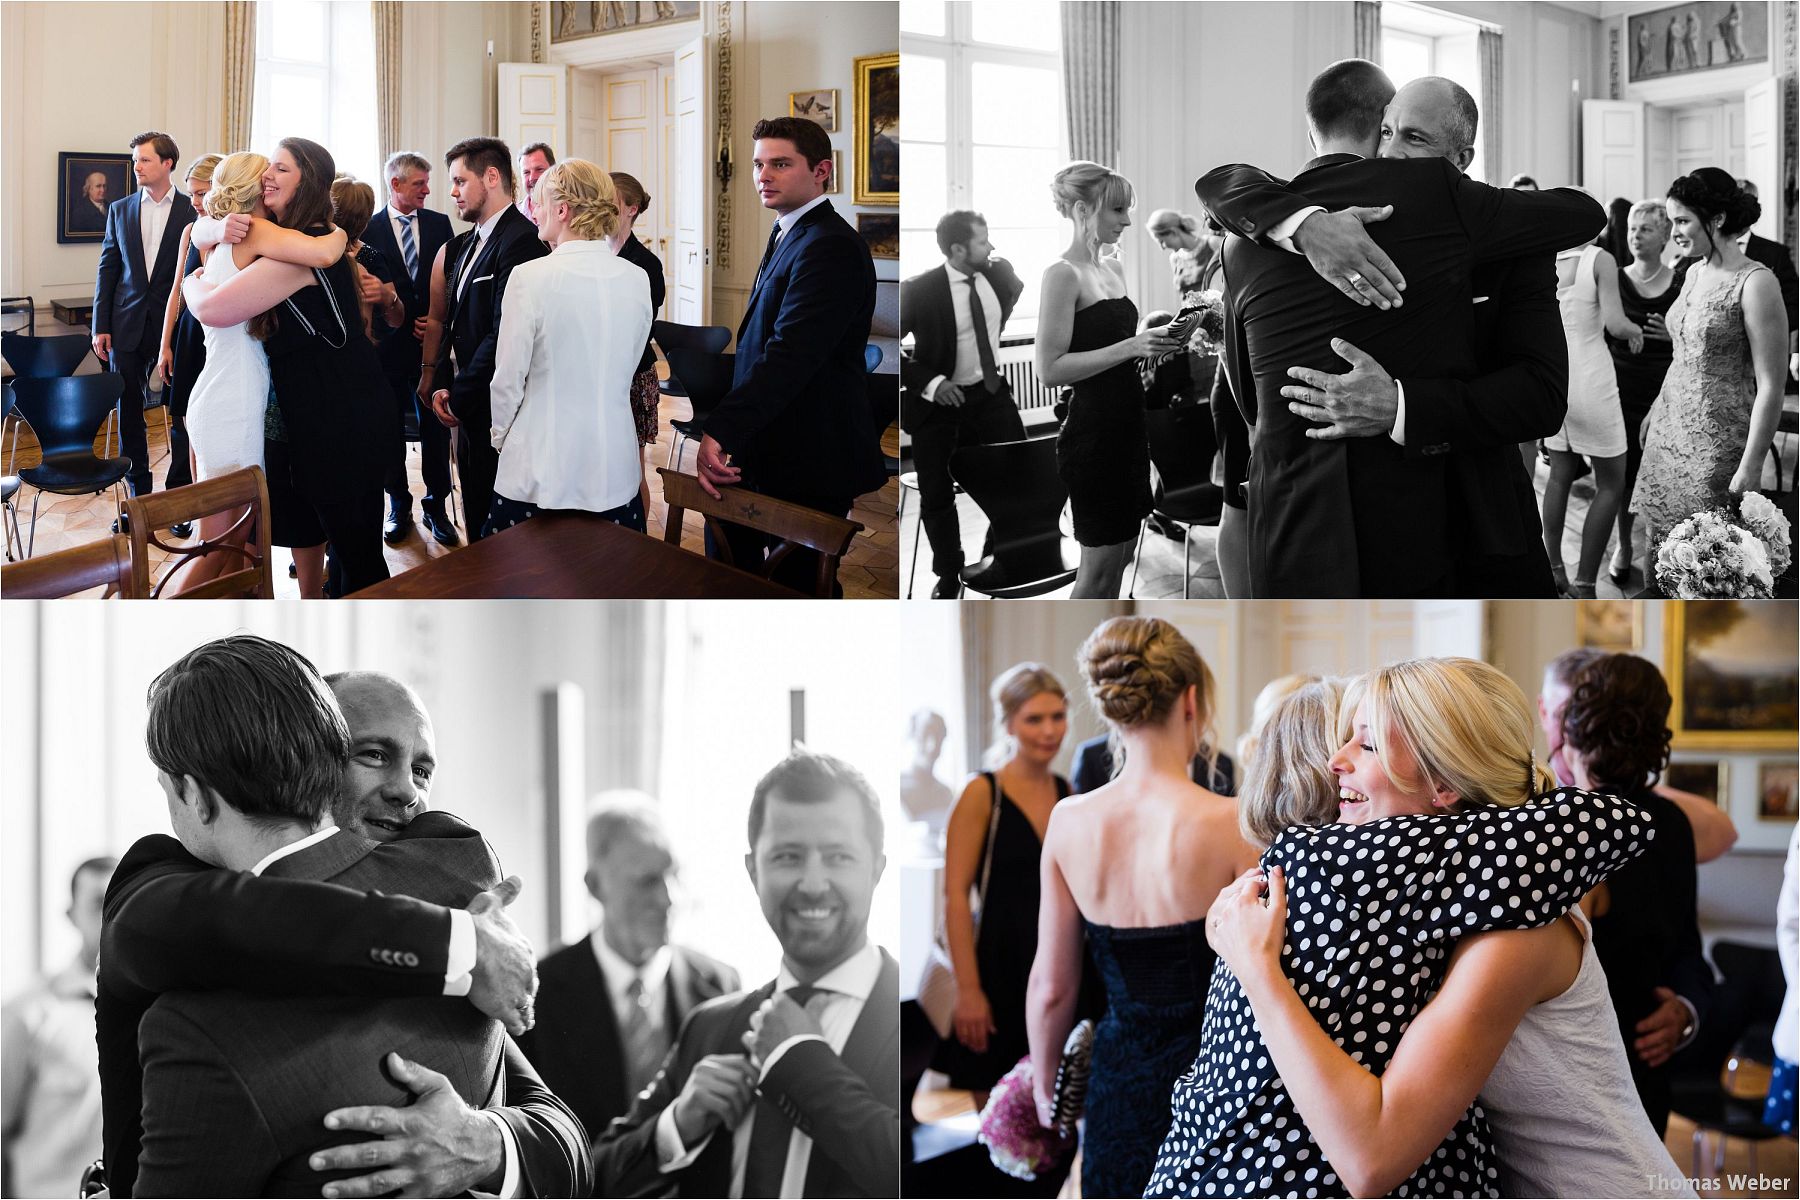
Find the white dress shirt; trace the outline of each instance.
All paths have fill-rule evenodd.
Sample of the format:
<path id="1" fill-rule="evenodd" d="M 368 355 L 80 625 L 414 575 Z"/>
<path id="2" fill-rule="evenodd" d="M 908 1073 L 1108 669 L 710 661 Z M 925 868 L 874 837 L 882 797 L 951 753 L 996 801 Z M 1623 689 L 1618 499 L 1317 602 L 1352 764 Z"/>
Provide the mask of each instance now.
<path id="1" fill-rule="evenodd" d="M 12 1196 L 57 1196 L 70 1194 L 84 1165 L 100 1156 L 102 1123 L 95 1022 L 95 971 L 78 961 L 5 1003 L 0 1019 L 0 1115 Z"/>
<path id="2" fill-rule="evenodd" d="M 809 1040 L 823 1041 L 840 1056 L 879 978 L 882 966 L 880 948 L 869 942 L 863 948 L 814 982 L 820 993 L 809 1007 L 820 1023 L 822 1035 L 799 1034 L 780 1043 L 759 1066 L 759 1085 L 776 1062 L 798 1043 Z M 667 1174 L 690 1166 L 710 1142 L 712 1134 L 690 1147 L 683 1147 L 670 1104 L 658 1117 L 655 1138 L 660 1171 Z M 814 1139 L 795 1128 L 791 1133 L 779 1196 L 802 1198 Z M 730 1197 L 741 1198 L 756 1113 L 754 1104 L 733 1132 L 733 1165 Z M 796 986 L 798 981 L 784 962 L 775 984 L 777 994 Z"/>
<path id="3" fill-rule="evenodd" d="M 502 208 L 475 227 L 476 247 L 471 254 L 466 245 L 464 249 L 465 253 L 470 253 L 469 264 L 472 269 L 474 263 L 480 256 L 490 235 L 506 209 Z M 465 271 L 458 277 L 456 299 L 459 300 L 469 281 L 469 271 Z M 449 268 L 455 264 L 446 264 Z"/>
<path id="4" fill-rule="evenodd" d="M 990 347 L 997 353 L 1000 345 L 1002 305 L 997 293 L 985 275 L 977 271 L 967 275 L 947 265 L 943 268 L 948 278 L 956 335 L 956 349 L 954 365 L 950 375 L 934 377 L 922 392 L 923 400 L 931 402 L 939 385 L 947 379 L 961 389 L 981 383 L 983 376 L 973 321 L 969 279 L 974 279 L 973 289 L 980 292 Z"/>
<path id="5" fill-rule="evenodd" d="M 648 276 L 634 264 L 618 257 L 604 240 L 568 240 L 544 257 L 515 266 L 507 285 L 491 386 L 492 442 L 499 455 L 495 494 L 544 509 L 577 509 L 600 513 L 625 505 L 637 495 L 642 471 L 629 387 L 650 332 L 652 313 Z"/>
<path id="6" fill-rule="evenodd" d="M 632 964 L 616 952 L 606 941 L 602 930 L 596 928 L 590 936 L 590 942 L 608 992 L 611 1005 L 620 1031 L 626 1028 L 633 1009 L 640 1004 L 628 995 L 634 977 L 642 980 L 642 1006 L 649 1024 L 659 1032 L 666 1032 L 668 1009 L 666 1001 L 668 975 L 673 953 L 668 945 L 661 946 L 641 968 Z"/>
<path id="7" fill-rule="evenodd" d="M 172 210 L 172 203 L 176 190 L 172 185 L 167 188 L 161 201 L 154 200 L 147 188 L 141 189 L 140 220 L 146 274 L 153 273 L 165 230 Z"/>

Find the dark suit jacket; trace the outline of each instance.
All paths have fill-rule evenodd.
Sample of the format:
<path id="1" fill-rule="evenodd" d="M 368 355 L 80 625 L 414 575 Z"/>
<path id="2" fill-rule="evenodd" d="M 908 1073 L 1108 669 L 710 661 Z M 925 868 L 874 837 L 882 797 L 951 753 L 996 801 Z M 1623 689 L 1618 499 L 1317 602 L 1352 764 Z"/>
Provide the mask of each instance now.
<path id="1" fill-rule="evenodd" d="M 75 199 L 71 206 L 69 214 L 69 225 L 72 232 L 103 232 L 107 221 L 107 210 L 97 206 L 83 196 Z"/>
<path id="2" fill-rule="evenodd" d="M 456 370 L 450 389 L 450 407 L 461 422 L 480 431 L 491 423 L 489 388 L 493 374 L 504 292 L 512 269 L 521 263 L 545 256 L 549 250 L 537 237 L 537 227 L 510 204 L 501 214 L 487 240 L 467 268 L 468 282 L 458 297 L 460 256 L 468 244 L 458 239 L 452 243 L 456 255 L 446 254 L 446 286 L 449 303 L 449 347 L 455 350 Z M 473 229 L 459 237 L 475 238 Z M 478 436 L 477 443 L 486 444 L 486 439 Z"/>
<path id="3" fill-rule="evenodd" d="M 910 356 L 902 359 L 902 380 L 909 395 L 918 396 L 933 379 L 953 373 L 957 343 L 950 268 L 941 266 L 906 280 L 902 286 L 901 337 L 913 335 L 916 339 Z M 1001 302 L 1000 324 L 1003 329 L 1024 287 L 1015 270 L 1003 259 L 994 259 L 981 270 Z"/>
<path id="4" fill-rule="evenodd" d="M 1407 276 L 1406 303 L 1390 312 L 1359 307 L 1314 273 L 1304 258 L 1233 237 L 1225 245 L 1225 282 L 1230 295 L 1226 355 L 1233 391 L 1254 431 L 1248 484 L 1252 586 L 1257 597 L 1428 595 L 1448 591 L 1454 550 L 1447 514 L 1446 446 L 1422 445 L 1411 455 L 1383 435 L 1327 443 L 1304 437 L 1309 423 L 1293 415 L 1279 392 L 1292 365 L 1333 372 L 1345 369 L 1329 342 L 1339 336 L 1371 355 L 1396 377 L 1472 378 L 1479 372 L 1471 324 L 1471 272 L 1475 263 L 1550 251 L 1588 239 L 1604 224 L 1604 213 L 1592 199 L 1572 191 L 1518 192 L 1475 184 L 1442 159 L 1370 160 L 1335 154 L 1312 161 L 1290 186 L 1313 202 L 1335 209 L 1354 204 L 1394 204 L 1395 216 L 1369 230 Z M 1223 199 L 1202 181 L 1196 193 Z"/>
<path id="5" fill-rule="evenodd" d="M 406 377 L 415 384 L 421 359 L 421 343 L 412 334 L 411 323 L 429 310 L 431 268 L 437 251 L 450 240 L 452 233 L 450 220 L 445 214 L 422 208 L 415 213 L 414 231 L 418 257 L 418 271 L 409 277 L 405 272 L 403 251 L 393 231 L 390 208 L 384 206 L 374 214 L 362 235 L 362 242 L 378 249 L 396 273 L 395 283 L 406 310 L 406 327 L 378 340 L 378 350 L 384 370 L 391 375 Z"/>
<path id="6" fill-rule="evenodd" d="M 785 499 L 848 501 L 885 483 L 886 472 L 869 404 L 864 362 L 876 295 L 874 268 L 867 244 L 826 200 L 805 214 L 781 240 L 753 290 L 737 334 L 733 388 L 706 420 L 705 429 L 743 470 L 745 481 L 760 492 Z"/>
<path id="7" fill-rule="evenodd" d="M 91 329 L 94 334 L 111 334 L 115 348 L 133 352 L 150 333 L 159 336 L 169 293 L 175 281 L 178 265 L 176 258 L 183 230 L 196 218 L 188 196 L 175 190 L 155 262 L 146 264 L 139 220 L 142 189 L 109 205 L 96 279 Z"/>
<path id="8" fill-rule="evenodd" d="M 586 938 L 547 955 L 539 965 L 540 986 L 536 1002 L 537 1025 L 519 1039 L 519 1045 L 558 1096 L 569 1105 L 591 1137 L 597 1137 L 616 1118 L 625 1113 L 632 1099 L 627 1088 L 625 1051 L 603 972 Z M 673 946 L 666 988 L 668 1030 L 679 1032 L 689 1013 L 705 1001 L 740 989 L 739 975 L 732 967 L 685 947 Z"/>
<path id="9" fill-rule="evenodd" d="M 1769 267 L 1777 278 L 1786 311 L 1788 332 L 1792 335 L 1800 326 L 1800 296 L 1800 279 L 1797 275 L 1793 257 L 1783 244 L 1752 233 L 1744 250 L 1748 257 Z"/>
<path id="10" fill-rule="evenodd" d="M 1108 736 L 1102 735 L 1080 743 L 1075 752 L 1075 763 L 1071 778 L 1072 794 L 1080 794 L 1095 790 L 1111 780 L 1114 771 Z M 1235 796 L 1235 765 L 1230 756 L 1220 752 L 1208 782 L 1205 756 L 1196 756 L 1190 765 L 1189 776 L 1197 783 L 1222 796 Z"/>
<path id="11" fill-rule="evenodd" d="M 899 1183 L 899 1020 L 897 963 L 883 951 L 881 972 L 840 1057 L 820 1042 L 801 1043 L 781 1058 L 762 1083 L 761 1091 L 815 1141 L 803 1191 L 807 1197 L 892 1196 Z M 604 1134 L 595 1147 L 595 1176 L 600 1193 L 616 1197 L 667 1194 L 671 1178 L 659 1174 L 655 1142 L 656 1119 L 680 1092 L 695 1064 L 708 1054 L 740 1052 L 751 1014 L 773 992 L 773 981 L 752 992 L 716 998 L 693 1011 L 656 1080 Z M 672 1177 L 680 1196 L 728 1196 L 732 1178 L 732 1137 L 720 1129 L 690 1166 Z"/>
<path id="12" fill-rule="evenodd" d="M 412 1045 L 438 1070 L 457 1065 L 439 1059 L 420 1031 L 489 1029 L 473 1008 L 459 1014 L 441 997 L 450 914 L 436 903 L 362 890 L 375 884 L 425 891 L 460 902 L 497 869 L 480 835 L 447 814 L 425 814 L 413 822 L 405 839 L 379 846 L 343 833 L 272 866 L 263 878 L 211 868 L 164 835 L 143 838 L 126 854 L 108 887 L 96 1008 L 106 1164 L 114 1194 L 252 1194 L 251 1189 L 314 1194 L 324 1180 L 305 1167 L 305 1152 L 326 1142 L 301 1145 L 292 1123 L 304 1119 L 316 1133 L 323 1112 L 345 1103 L 405 1099 L 373 1069 L 382 1050 Z M 505 1086 L 516 1108 L 498 1112 L 520 1141 L 523 1180 L 533 1195 L 568 1195 L 589 1184 L 584 1134 L 570 1112 L 545 1091 L 521 1053 L 507 1049 Z M 251 1068 L 274 1055 L 292 1072 L 300 1062 L 305 1083 L 268 1088 Z M 183 989 L 251 989 L 271 1000 L 236 993 L 223 999 L 233 1014 L 257 1011 L 255 1021 L 213 1012 L 219 1001 L 191 990 L 158 1002 L 158 994 Z M 335 1056 L 371 1024 L 386 1029 L 357 1061 L 347 1064 Z M 507 1092 L 495 1089 L 484 1052 L 482 1087 L 465 1099 L 505 1103 Z M 309 1024 L 290 1014 L 301 997 L 362 997 L 354 1002 L 313 1000 Z M 325 1028 L 303 1056 L 283 1039 Z M 386 1023 L 370 1017 L 390 997 L 408 997 Z M 279 877 L 309 867 L 339 883 Z M 223 1144 L 217 1135 L 221 1119 L 239 1134 Z M 146 1178 L 138 1183 L 140 1141 Z M 201 1160 L 205 1172 L 183 1178 Z M 219 1112 L 228 1095 L 237 1107 Z M 141 1115 L 151 1112 L 148 1136 Z"/>

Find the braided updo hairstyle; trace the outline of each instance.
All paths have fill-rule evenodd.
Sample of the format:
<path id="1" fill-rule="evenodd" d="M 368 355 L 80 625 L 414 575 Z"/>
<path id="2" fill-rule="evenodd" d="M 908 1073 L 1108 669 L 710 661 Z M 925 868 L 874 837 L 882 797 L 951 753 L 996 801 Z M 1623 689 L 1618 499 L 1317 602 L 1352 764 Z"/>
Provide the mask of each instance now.
<path id="1" fill-rule="evenodd" d="M 1093 630 L 1076 655 L 1089 698 L 1111 727 L 1114 768 L 1124 765 L 1120 731 L 1163 720 L 1190 685 L 1197 690 L 1199 749 L 1206 754 L 1210 771 L 1217 754 L 1213 726 L 1215 683 L 1210 669 L 1191 644 L 1174 625 L 1160 618 L 1134 616 L 1112 618 Z"/>
<path id="2" fill-rule="evenodd" d="M 570 207 L 569 228 L 576 238 L 586 240 L 602 240 L 611 236 L 617 229 L 620 215 L 615 187 L 611 176 L 589 161 L 580 159 L 566 159 L 553 165 L 540 176 L 533 194 L 534 205 L 546 208 L 564 202 Z"/>
<path id="3" fill-rule="evenodd" d="M 1643 658 L 1628 654 L 1608 654 L 1587 664 L 1573 680 L 1570 696 L 1562 712 L 1564 746 L 1582 756 L 1590 779 L 1596 786 L 1631 791 L 1659 778 L 1669 759 L 1673 733 L 1667 723 L 1672 705 L 1671 693 L 1659 669 Z"/>
<path id="4" fill-rule="evenodd" d="M 1074 222 L 1090 251 L 1097 257 L 1099 253 L 1099 239 L 1094 230 L 1095 218 L 1100 209 L 1122 202 L 1129 206 L 1135 203 L 1135 192 L 1130 182 L 1120 174 L 1092 161 L 1078 160 L 1060 169 L 1052 179 L 1051 190 L 1052 199 L 1058 213 Z M 1085 206 L 1086 217 L 1076 215 L 1077 203 Z"/>
<path id="5" fill-rule="evenodd" d="M 1759 200 L 1745 191 L 1729 173 L 1716 167 L 1703 167 L 1674 181 L 1668 191 L 1668 199 L 1677 201 L 1693 211 L 1706 227 L 1709 237 L 1732 240 L 1756 222 L 1762 212 Z M 1713 222 L 1721 217 L 1723 223 L 1715 230 Z"/>

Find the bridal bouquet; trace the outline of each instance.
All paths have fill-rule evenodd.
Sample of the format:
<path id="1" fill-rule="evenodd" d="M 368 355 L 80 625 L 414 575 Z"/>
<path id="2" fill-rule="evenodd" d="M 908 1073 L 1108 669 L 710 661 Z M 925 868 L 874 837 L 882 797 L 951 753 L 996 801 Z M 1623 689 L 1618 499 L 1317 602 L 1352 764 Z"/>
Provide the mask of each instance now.
<path id="1" fill-rule="evenodd" d="M 1667 595 L 1685 599 L 1724 598 L 1767 598 L 1772 595 L 1774 578 L 1786 570 L 1792 559 L 1789 524 L 1773 503 L 1758 493 L 1745 493 L 1735 516 L 1728 508 L 1706 509 L 1675 526 L 1657 549 L 1655 567 L 1656 581 Z"/>
<path id="2" fill-rule="evenodd" d="M 1076 1140 L 1072 1130 L 1066 1133 L 1041 1125 L 1035 1103 L 1031 1060 L 1027 1057 L 1022 1059 L 994 1085 L 980 1119 L 980 1141 L 988 1147 L 990 1158 L 996 1168 L 1014 1178 L 1030 1180 L 1067 1162 L 1074 1151 Z"/>

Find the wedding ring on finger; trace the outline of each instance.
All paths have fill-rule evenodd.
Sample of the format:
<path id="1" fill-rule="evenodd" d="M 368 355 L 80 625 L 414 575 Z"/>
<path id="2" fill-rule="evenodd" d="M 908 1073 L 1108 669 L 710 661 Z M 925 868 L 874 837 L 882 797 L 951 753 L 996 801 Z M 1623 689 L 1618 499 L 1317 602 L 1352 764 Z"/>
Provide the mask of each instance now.
<path id="1" fill-rule="evenodd" d="M 1347 274 L 1346 278 L 1353 288 L 1360 288 L 1365 278 L 1358 272 L 1352 271 Z"/>

